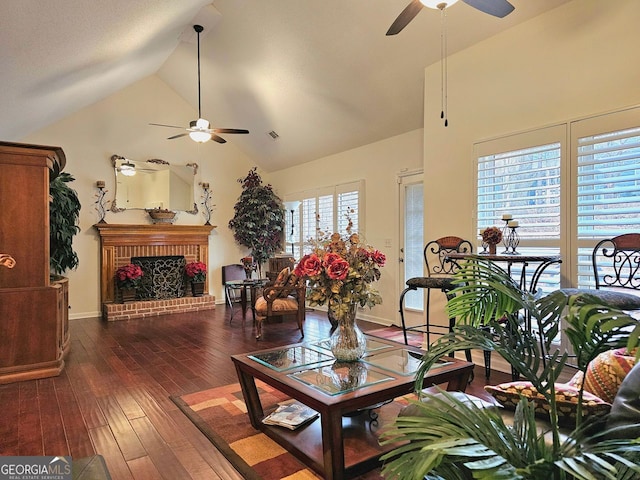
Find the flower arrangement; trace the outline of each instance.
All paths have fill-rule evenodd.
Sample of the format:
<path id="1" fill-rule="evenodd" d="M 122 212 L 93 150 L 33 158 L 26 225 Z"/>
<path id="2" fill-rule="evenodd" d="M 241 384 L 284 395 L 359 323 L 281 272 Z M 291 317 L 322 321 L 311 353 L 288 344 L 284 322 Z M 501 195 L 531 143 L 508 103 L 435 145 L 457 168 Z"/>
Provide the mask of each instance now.
<path id="1" fill-rule="evenodd" d="M 299 277 L 303 277 L 308 280 L 307 299 L 311 306 L 330 304 L 345 304 L 356 302 L 361 306 L 372 306 L 382 303 L 382 298 L 379 293 L 371 284 L 380 278 L 380 268 L 384 266 L 386 259 L 385 255 L 378 250 L 361 242 L 359 235 L 355 233 L 351 234 L 349 227 L 345 239 L 338 233 L 323 236 L 316 241 L 312 253 L 305 255 L 296 266 L 294 273 Z"/>
<path id="2" fill-rule="evenodd" d="M 254 260 L 252 256 L 248 256 L 241 258 L 242 265 L 246 275 L 246 278 L 249 279 L 251 278 L 253 272 L 257 270 L 257 264 Z"/>
<path id="3" fill-rule="evenodd" d="M 498 227 L 493 226 L 485 229 L 481 232 L 483 242 L 491 245 L 495 245 L 499 244 L 502 240 L 502 232 Z"/>
<path id="4" fill-rule="evenodd" d="M 202 262 L 197 261 L 188 263 L 185 267 L 185 271 L 186 275 L 190 278 L 192 282 L 204 282 L 206 277 L 207 268 L 206 264 Z"/>
<path id="5" fill-rule="evenodd" d="M 128 289 L 137 288 L 140 282 L 141 277 L 144 275 L 142 269 L 139 265 L 133 264 L 129 264 L 125 265 L 118 268 L 115 273 L 116 281 L 119 288 L 124 289 Z"/>

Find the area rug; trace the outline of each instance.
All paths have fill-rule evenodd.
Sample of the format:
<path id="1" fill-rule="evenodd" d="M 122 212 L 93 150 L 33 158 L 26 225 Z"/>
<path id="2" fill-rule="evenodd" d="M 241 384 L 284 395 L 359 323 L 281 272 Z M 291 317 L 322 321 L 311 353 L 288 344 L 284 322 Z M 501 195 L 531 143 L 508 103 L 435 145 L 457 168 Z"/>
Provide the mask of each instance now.
<path id="1" fill-rule="evenodd" d="M 234 466 L 246 480 L 304 480 L 321 478 L 278 444 L 262 433 L 257 431 L 251 426 L 239 384 L 231 384 L 177 397 L 170 398 L 193 423 Z M 256 382 L 265 412 L 271 411 L 278 403 L 289 399 L 284 394 L 261 382 Z M 382 479 L 378 469 L 355 478 L 359 480 L 375 480 Z M 407 405 L 407 400 L 403 398 L 394 400 Z"/>
<path id="2" fill-rule="evenodd" d="M 398 327 L 392 325 L 392 326 L 371 330 L 365 332 L 370 335 L 404 344 L 404 337 L 402 328 Z M 407 331 L 407 340 L 410 345 L 418 347 L 421 347 L 423 342 L 423 334 L 417 332 Z"/>

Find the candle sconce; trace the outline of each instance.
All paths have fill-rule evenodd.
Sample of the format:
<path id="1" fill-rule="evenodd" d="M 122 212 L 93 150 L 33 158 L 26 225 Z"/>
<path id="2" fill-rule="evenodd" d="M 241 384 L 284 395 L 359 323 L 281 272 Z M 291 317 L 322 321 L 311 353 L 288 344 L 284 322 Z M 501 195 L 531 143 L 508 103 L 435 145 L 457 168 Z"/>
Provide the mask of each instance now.
<path id="1" fill-rule="evenodd" d="M 98 193 L 94 196 L 96 196 L 95 207 L 99 218 L 98 223 L 103 224 L 107 223 L 105 219 L 107 207 L 106 205 L 105 196 L 108 190 L 105 189 L 105 181 L 99 180 L 95 182 L 98 189 Z"/>
<path id="2" fill-rule="evenodd" d="M 203 201 L 201 203 L 204 209 L 205 225 L 211 225 L 210 221 L 211 217 L 212 209 L 213 205 L 211 203 L 211 192 L 210 188 L 209 183 L 205 183 L 201 182 L 200 184 L 203 190 L 203 194 L 202 197 Z"/>

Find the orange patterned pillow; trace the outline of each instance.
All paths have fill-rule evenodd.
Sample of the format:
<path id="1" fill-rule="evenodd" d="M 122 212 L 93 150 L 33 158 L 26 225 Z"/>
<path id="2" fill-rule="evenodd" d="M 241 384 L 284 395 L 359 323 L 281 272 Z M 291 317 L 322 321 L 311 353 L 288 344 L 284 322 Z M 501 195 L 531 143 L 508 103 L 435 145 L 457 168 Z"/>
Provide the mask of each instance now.
<path id="1" fill-rule="evenodd" d="M 607 402 L 612 403 L 617 393 L 620 386 L 624 379 L 636 363 L 635 357 L 637 349 L 628 352 L 626 348 L 622 348 L 614 350 L 610 350 L 599 355 L 587 366 L 586 375 L 579 371 L 569 380 L 568 384 L 580 389 L 584 381 L 584 389 Z"/>
<path id="2" fill-rule="evenodd" d="M 636 363 L 635 356 L 636 349 L 629 353 L 626 348 L 617 349 L 605 352 L 599 355 L 588 365 L 584 379 L 584 389 L 592 393 L 607 402 L 612 403 L 623 380 L 631 370 Z"/>
<path id="3" fill-rule="evenodd" d="M 508 409 L 514 409 L 522 397 L 534 403 L 536 415 L 547 418 L 549 413 L 549 406 L 545 398 L 530 382 L 522 381 L 516 381 L 493 386 L 485 386 L 485 390 L 489 393 L 502 405 Z M 577 388 L 564 384 L 555 384 L 555 392 L 559 423 L 566 425 L 575 424 L 579 392 Z M 599 416 L 604 415 L 610 411 L 611 405 L 592 394 L 585 391 L 583 395 L 582 411 L 584 416 Z"/>

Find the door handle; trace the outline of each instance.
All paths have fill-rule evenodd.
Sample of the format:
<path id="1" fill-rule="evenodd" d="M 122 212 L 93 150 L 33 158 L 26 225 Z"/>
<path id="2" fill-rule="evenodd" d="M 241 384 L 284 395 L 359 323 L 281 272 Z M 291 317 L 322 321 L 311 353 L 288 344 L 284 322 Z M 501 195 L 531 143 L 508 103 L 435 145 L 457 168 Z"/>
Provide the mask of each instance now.
<path id="1" fill-rule="evenodd" d="M 3 266 L 11 269 L 15 266 L 16 262 L 14 258 L 12 256 L 8 254 L 4 254 L 0 253 L 0 266 Z"/>

